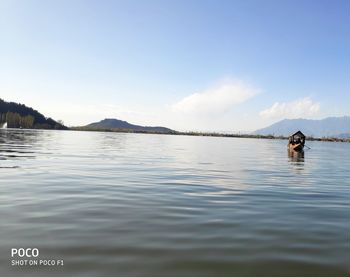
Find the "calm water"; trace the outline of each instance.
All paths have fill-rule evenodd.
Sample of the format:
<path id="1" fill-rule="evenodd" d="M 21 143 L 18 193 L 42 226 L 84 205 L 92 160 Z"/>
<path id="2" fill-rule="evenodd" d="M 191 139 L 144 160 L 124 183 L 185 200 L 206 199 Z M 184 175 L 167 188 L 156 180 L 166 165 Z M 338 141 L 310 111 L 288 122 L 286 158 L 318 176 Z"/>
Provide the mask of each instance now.
<path id="1" fill-rule="evenodd" d="M 309 142 L 310 150 L 306 151 L 304 157 L 289 157 L 285 141 L 203 137 L 57 131 L 0 130 L 0 276 L 210 276 L 350 276 L 350 144 L 342 143 Z M 14 247 L 35 247 L 40 249 L 40 258 L 64 259 L 64 267 L 28 267 L 11 266 L 10 249 Z"/>

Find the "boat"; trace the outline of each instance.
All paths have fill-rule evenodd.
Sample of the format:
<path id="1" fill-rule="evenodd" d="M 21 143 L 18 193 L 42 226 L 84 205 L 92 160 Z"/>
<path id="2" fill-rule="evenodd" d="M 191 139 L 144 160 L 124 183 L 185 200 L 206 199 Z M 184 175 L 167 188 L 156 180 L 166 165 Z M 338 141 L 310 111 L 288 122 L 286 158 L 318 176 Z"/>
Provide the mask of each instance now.
<path id="1" fill-rule="evenodd" d="M 288 146 L 289 150 L 300 152 L 302 152 L 305 144 L 305 138 L 306 138 L 304 134 L 300 131 L 298 131 L 289 137 L 289 141 Z"/>

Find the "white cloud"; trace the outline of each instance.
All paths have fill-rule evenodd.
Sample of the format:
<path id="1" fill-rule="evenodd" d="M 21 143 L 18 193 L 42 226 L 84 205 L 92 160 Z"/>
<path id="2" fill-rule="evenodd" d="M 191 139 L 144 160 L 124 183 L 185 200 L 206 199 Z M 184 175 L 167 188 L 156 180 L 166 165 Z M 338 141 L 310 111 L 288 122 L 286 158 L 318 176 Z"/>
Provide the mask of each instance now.
<path id="1" fill-rule="evenodd" d="M 233 107 L 246 101 L 256 95 L 259 91 L 240 81 L 231 81 L 226 81 L 214 87 L 201 92 L 194 93 L 184 98 L 180 101 L 176 103 L 172 106 L 173 111 L 188 114 L 212 115 L 225 112 Z"/>
<path id="2" fill-rule="evenodd" d="M 308 97 L 300 99 L 295 101 L 282 103 L 276 102 L 269 108 L 260 112 L 260 116 L 264 118 L 279 119 L 289 118 L 287 119 L 311 117 L 318 114 L 320 110 L 320 104 L 316 102 L 312 101 L 312 99 Z"/>

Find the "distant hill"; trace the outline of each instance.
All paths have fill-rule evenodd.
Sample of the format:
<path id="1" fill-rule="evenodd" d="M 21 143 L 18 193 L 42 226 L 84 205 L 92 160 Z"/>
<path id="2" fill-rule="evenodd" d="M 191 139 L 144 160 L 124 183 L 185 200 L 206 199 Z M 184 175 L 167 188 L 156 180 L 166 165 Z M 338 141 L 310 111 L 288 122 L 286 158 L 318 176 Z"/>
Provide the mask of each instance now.
<path id="1" fill-rule="evenodd" d="M 116 129 L 128 131 L 142 132 L 155 133 L 175 133 L 175 131 L 168 128 L 162 127 L 156 126 L 158 127 L 141 126 L 128 123 L 128 122 L 116 119 L 105 119 L 98 122 L 92 123 L 87 125 L 81 128 L 90 129 Z"/>
<path id="2" fill-rule="evenodd" d="M 264 135 L 287 136 L 296 131 L 301 130 L 304 134 L 308 136 L 319 137 L 327 137 L 350 138 L 350 116 L 345 116 L 343 117 L 331 117 L 320 120 L 294 119 L 287 119 L 280 121 L 265 128 L 258 130 L 253 133 L 257 134 Z"/>
<path id="3" fill-rule="evenodd" d="M 67 127 L 60 123 L 50 118 L 47 118 L 42 114 L 32 108 L 26 106 L 22 104 L 11 102 L 7 102 L 1 99 L 0 100 L 0 121 L 1 125 L 7 121 L 7 128 L 18 128 L 22 127 L 22 128 L 45 129 L 67 129 Z"/>

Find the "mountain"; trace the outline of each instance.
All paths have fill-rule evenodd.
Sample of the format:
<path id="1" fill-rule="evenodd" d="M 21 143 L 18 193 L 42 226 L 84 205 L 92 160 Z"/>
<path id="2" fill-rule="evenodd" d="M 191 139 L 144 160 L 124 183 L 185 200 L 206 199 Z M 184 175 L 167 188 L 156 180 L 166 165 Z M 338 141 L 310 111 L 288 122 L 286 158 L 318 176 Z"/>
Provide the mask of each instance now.
<path id="1" fill-rule="evenodd" d="M 334 137 L 345 138 L 350 137 L 350 118 L 348 115 L 343 117 L 331 117 L 320 120 L 296 119 L 287 119 L 280 121 L 265 128 L 258 130 L 253 133 L 257 134 L 264 135 L 287 136 L 299 130 L 301 130 L 304 134 L 308 136 L 319 137 Z"/>
<path id="2" fill-rule="evenodd" d="M 82 128 L 89 129 L 116 129 L 133 131 L 138 132 L 160 133 L 175 133 L 175 131 L 168 128 L 162 127 L 158 127 L 141 126 L 128 123 L 128 122 L 116 119 L 105 119 L 98 122 L 92 123 L 85 126 Z"/>
<path id="3" fill-rule="evenodd" d="M 42 114 L 32 108 L 26 106 L 22 104 L 11 102 L 7 102 L 1 99 L 0 100 L 0 124 L 7 122 L 7 128 L 16 128 L 41 129 L 68 129 L 63 124 L 52 119 L 51 118 L 47 118 Z"/>

